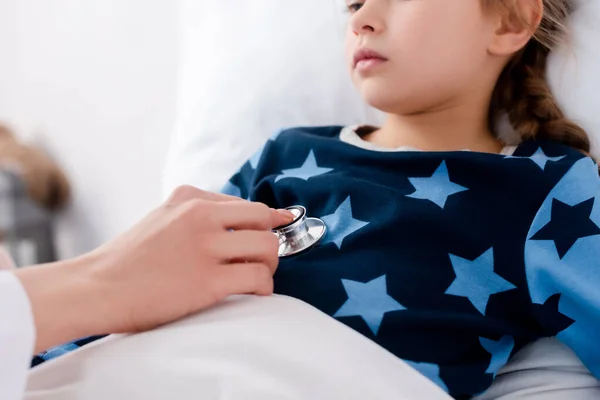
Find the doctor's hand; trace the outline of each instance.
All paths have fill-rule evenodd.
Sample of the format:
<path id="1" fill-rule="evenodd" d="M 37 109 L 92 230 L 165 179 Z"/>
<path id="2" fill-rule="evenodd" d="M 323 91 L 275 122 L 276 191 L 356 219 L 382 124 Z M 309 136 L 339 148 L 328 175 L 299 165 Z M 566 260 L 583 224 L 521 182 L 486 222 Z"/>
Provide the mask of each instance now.
<path id="1" fill-rule="evenodd" d="M 273 210 L 262 204 L 254 203 L 228 196 L 205 192 L 191 187 L 183 187 L 176 190 L 170 199 L 126 233 L 94 251 L 74 260 L 24 269 L 17 272 L 31 300 L 37 332 L 36 352 L 76 338 L 95 334 L 136 332 L 150 329 L 197 312 L 211 306 L 233 294 L 271 295 L 273 288 L 272 276 L 278 264 L 278 241 L 270 229 L 291 222 L 292 213 Z"/>

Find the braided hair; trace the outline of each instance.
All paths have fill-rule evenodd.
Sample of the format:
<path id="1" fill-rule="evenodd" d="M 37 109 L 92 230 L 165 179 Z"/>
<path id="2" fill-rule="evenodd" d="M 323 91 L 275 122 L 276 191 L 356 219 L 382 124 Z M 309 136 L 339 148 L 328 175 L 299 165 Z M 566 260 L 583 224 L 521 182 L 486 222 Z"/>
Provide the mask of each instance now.
<path id="1" fill-rule="evenodd" d="M 543 0 L 544 9 L 540 25 L 535 30 L 532 38 L 522 50 L 513 57 L 502 73 L 495 88 L 490 106 L 490 128 L 495 127 L 502 116 L 507 115 L 512 127 L 521 140 L 534 139 L 550 140 L 569 146 L 589 155 L 591 146 L 589 138 L 585 130 L 566 117 L 553 95 L 546 77 L 546 66 L 550 51 L 566 37 L 567 33 L 565 22 L 574 9 L 575 0 Z M 502 6 L 504 10 L 518 15 L 517 0 L 484 0 L 489 3 L 493 1 L 495 6 Z"/>

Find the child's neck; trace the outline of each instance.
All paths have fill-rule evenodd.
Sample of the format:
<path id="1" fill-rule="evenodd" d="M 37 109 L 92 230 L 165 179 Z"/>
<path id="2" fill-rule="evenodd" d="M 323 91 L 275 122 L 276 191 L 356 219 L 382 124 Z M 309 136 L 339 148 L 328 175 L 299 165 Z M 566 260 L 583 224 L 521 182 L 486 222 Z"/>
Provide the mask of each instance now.
<path id="1" fill-rule="evenodd" d="M 473 110 L 465 109 L 463 113 L 456 109 L 447 109 L 408 115 L 388 114 L 388 118 L 381 128 L 365 136 L 363 140 L 388 148 L 396 148 L 406 146 L 425 151 L 454 151 L 467 150 L 490 153 L 498 153 L 502 151 L 503 145 L 489 130 L 487 120 L 487 111 L 478 117 Z"/>

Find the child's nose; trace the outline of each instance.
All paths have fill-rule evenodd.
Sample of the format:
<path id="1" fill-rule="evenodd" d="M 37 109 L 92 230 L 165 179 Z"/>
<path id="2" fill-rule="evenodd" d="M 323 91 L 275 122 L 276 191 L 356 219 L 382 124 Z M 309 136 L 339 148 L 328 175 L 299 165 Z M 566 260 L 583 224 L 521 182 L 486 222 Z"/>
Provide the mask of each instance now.
<path id="1" fill-rule="evenodd" d="M 378 8 L 377 2 L 365 2 L 361 8 L 353 15 L 351 23 L 351 28 L 355 35 L 368 35 L 377 34 L 384 30 L 385 25 L 382 17 L 381 19 L 382 10 Z"/>

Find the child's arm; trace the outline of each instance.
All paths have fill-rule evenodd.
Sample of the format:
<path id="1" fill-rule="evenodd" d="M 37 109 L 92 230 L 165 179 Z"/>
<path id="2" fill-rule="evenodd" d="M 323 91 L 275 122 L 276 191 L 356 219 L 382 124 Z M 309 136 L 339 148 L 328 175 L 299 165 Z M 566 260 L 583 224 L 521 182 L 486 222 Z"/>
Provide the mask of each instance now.
<path id="1" fill-rule="evenodd" d="M 600 379 L 600 179 L 597 166 L 589 157 L 578 160 L 550 193 L 537 213 L 529 230 L 525 247 L 525 260 L 527 280 L 533 305 L 532 312 L 535 319 L 542 327 L 547 336 L 555 336 L 575 351 L 587 367 L 596 377 Z"/>

